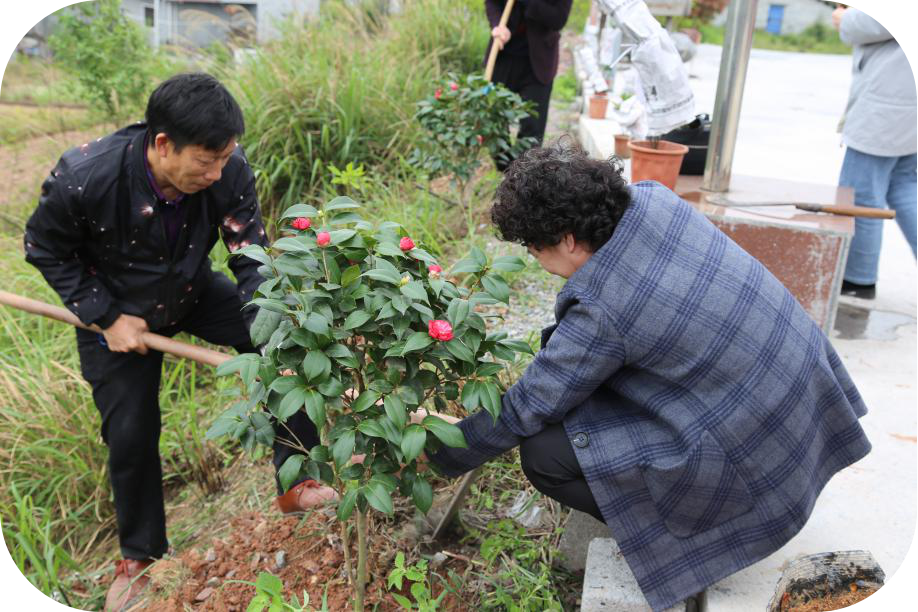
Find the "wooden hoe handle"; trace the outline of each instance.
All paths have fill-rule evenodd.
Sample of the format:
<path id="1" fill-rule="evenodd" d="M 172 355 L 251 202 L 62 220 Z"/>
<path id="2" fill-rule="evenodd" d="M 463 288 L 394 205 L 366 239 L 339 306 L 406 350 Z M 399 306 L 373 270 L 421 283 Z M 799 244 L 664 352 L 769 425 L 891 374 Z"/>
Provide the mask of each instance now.
<path id="1" fill-rule="evenodd" d="M 202 347 L 192 345 L 150 332 L 146 332 L 141 335 L 146 347 L 165 353 L 192 360 L 206 365 L 217 366 L 232 358 L 233 356 Z M 27 312 L 40 315 L 72 325 L 76 327 L 99 333 L 103 332 L 97 325 L 86 325 L 81 322 L 78 317 L 67 309 L 24 297 L 4 291 L 0 291 L 0 303 Z"/>
<path id="2" fill-rule="evenodd" d="M 887 219 L 894 219 L 896 214 L 894 210 L 859 206 L 829 205 L 807 204 L 797 204 L 796 208 L 813 212 L 821 212 L 847 216 L 872 218 Z"/>
<path id="3" fill-rule="evenodd" d="M 496 63 L 497 56 L 500 50 L 496 42 L 492 38 L 492 44 L 486 66 L 485 75 L 487 82 L 492 80 L 494 68 Z M 501 26 L 506 27 L 514 4 L 515 0 L 507 0 L 499 24 Z"/>

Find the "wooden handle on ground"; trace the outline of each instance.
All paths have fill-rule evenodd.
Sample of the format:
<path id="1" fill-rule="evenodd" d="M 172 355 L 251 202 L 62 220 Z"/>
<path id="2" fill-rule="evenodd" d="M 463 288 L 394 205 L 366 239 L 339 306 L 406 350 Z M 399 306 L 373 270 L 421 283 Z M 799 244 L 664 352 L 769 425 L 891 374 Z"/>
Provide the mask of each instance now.
<path id="1" fill-rule="evenodd" d="M 894 210 L 857 206 L 831 205 L 807 204 L 795 204 L 796 208 L 812 212 L 822 212 L 846 216 L 872 218 L 887 219 L 894 219 L 896 214 Z"/>
<path id="2" fill-rule="evenodd" d="M 145 332 L 142 336 L 145 345 L 149 348 L 207 365 L 217 366 L 232 358 L 232 356 L 209 349 L 192 345 L 150 332 Z M 103 332 L 96 324 L 88 326 L 82 323 L 79 318 L 67 309 L 24 297 L 4 291 L 0 291 L 0 303 L 30 313 L 39 315 L 70 324 L 76 327 L 99 333 Z"/>
<path id="3" fill-rule="evenodd" d="M 492 37 L 492 44 L 486 66 L 485 77 L 487 81 L 491 81 L 492 79 L 498 53 L 500 49 L 499 48 L 496 41 Z M 507 25 L 515 0 L 507 0 L 499 25 L 505 27 Z"/>

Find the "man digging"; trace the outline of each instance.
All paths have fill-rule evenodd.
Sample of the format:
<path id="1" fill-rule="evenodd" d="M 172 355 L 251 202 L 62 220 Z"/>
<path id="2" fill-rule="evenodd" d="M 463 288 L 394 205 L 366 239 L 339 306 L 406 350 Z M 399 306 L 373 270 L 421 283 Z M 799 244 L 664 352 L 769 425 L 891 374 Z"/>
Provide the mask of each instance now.
<path id="1" fill-rule="evenodd" d="M 233 97 L 215 78 L 205 74 L 181 74 L 164 81 L 149 98 L 145 120 L 64 153 L 42 186 L 38 207 L 27 223 L 24 241 L 27 261 L 38 268 L 66 305 L 83 323 L 99 325 L 104 334 L 76 330 L 82 374 L 92 388 L 94 401 L 102 416 L 102 436 L 109 448 L 109 471 L 114 497 L 122 559 L 116 564 L 115 578 L 106 597 L 105 611 L 126 608 L 149 581 L 144 570 L 168 550 L 158 445 L 161 424 L 158 396 L 163 354 L 146 348 L 141 335 L 148 330 L 168 337 L 185 331 L 211 343 L 233 347 L 239 352 L 255 352 L 248 331 L 256 309 L 241 311 L 262 279 L 252 258 L 232 258 L 229 265 L 238 283 L 211 269 L 208 255 L 219 236 L 231 252 L 249 244 L 268 244 L 255 192 L 255 177 L 236 141 L 244 132 L 243 114 Z M 320 442 L 314 426 L 301 411 L 275 432 L 274 463 L 278 469 L 294 451 L 290 444 L 310 448 Z M 301 512 L 336 496 L 332 489 L 304 479 L 283 495 L 278 483 L 278 506 L 283 513 Z"/>

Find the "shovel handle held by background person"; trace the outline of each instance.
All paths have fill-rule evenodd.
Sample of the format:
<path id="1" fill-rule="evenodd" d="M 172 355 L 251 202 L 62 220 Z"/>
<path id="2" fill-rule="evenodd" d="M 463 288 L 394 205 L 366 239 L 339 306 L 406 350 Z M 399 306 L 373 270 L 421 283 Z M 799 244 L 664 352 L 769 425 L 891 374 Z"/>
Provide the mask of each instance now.
<path id="1" fill-rule="evenodd" d="M 492 38 L 492 43 L 486 66 L 485 75 L 485 79 L 490 82 L 492 79 L 497 57 L 500 50 L 496 40 Z M 515 0 L 507 0 L 499 24 L 500 27 L 506 27 L 514 4 Z"/>
<path id="2" fill-rule="evenodd" d="M 896 215 L 895 210 L 858 206 L 831 205 L 811 204 L 795 204 L 795 208 L 811 212 L 820 212 L 846 216 L 885 219 L 894 219 Z"/>

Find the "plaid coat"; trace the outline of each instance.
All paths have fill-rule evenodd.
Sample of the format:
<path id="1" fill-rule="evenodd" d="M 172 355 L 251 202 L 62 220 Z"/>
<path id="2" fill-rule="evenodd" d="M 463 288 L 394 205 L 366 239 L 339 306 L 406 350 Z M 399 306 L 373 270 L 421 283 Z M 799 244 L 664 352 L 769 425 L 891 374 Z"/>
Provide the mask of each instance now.
<path id="1" fill-rule="evenodd" d="M 570 277 L 556 300 L 556 325 L 544 330 L 542 349 L 520 379 L 504 394 L 502 414 L 496 424 L 482 411 L 460 422 L 469 449 L 442 449 L 431 458 L 446 475 L 458 475 L 513 447 L 551 423 L 563 422 L 594 498 L 653 610 L 664 609 L 776 551 L 803 527 L 823 486 L 835 473 L 865 456 L 871 448 L 858 421 L 867 408 L 829 341 L 782 284 L 760 264 L 670 190 L 652 181 L 632 185 L 632 202 L 609 241 Z"/>

